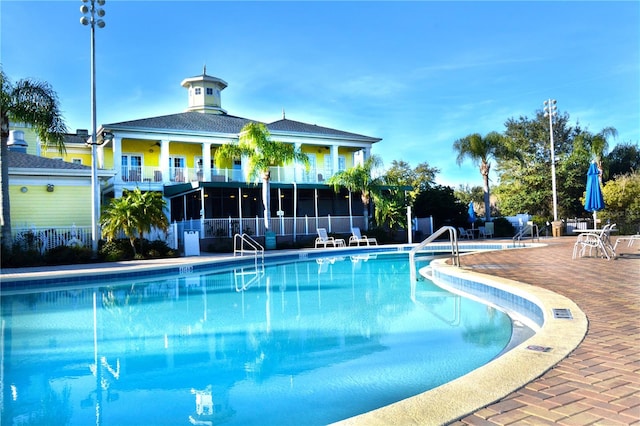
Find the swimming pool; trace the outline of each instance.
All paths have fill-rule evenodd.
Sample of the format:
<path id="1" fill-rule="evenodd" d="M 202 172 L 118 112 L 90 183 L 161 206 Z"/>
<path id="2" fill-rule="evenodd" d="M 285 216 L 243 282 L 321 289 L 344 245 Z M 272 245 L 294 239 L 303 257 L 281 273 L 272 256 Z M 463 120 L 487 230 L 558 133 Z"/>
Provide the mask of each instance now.
<path id="1" fill-rule="evenodd" d="M 406 254 L 363 254 L 268 265 L 263 269 L 249 266 L 219 271 L 195 271 L 190 268 L 168 277 L 138 277 L 89 285 L 63 286 L 56 290 L 2 294 L 3 347 L 3 423 L 54 416 L 67 424 L 173 424 L 207 422 L 233 424 L 324 424 L 356 415 L 426 391 L 487 363 L 503 350 L 511 336 L 511 320 L 499 310 L 442 290 L 428 281 L 419 281 L 413 300 Z"/>

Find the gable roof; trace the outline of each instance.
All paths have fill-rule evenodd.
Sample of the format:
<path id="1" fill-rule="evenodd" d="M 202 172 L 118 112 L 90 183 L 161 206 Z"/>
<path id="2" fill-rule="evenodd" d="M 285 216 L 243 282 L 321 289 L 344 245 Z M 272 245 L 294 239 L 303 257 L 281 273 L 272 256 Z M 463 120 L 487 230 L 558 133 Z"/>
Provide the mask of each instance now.
<path id="1" fill-rule="evenodd" d="M 380 141 L 381 139 L 343 131 L 296 121 L 284 118 L 267 125 L 269 131 L 279 131 L 306 134 L 311 134 L 325 136 L 364 139 L 372 143 Z"/>
<path id="2" fill-rule="evenodd" d="M 205 114 L 198 112 L 185 112 L 175 114 L 146 118 L 102 125 L 105 130 L 125 130 L 179 132 L 215 133 L 238 135 L 247 123 L 260 121 L 224 114 Z M 310 124 L 287 119 L 282 119 L 266 125 L 270 132 L 279 132 L 354 139 L 359 139 L 371 143 L 379 142 L 381 139 Z"/>
<path id="3" fill-rule="evenodd" d="M 244 125 L 252 121 L 248 119 L 224 114 L 205 114 L 198 112 L 183 112 L 169 115 L 147 118 L 103 125 L 102 128 L 120 130 L 128 129 L 135 130 L 168 131 L 185 132 L 208 132 L 228 134 L 238 134 Z"/>

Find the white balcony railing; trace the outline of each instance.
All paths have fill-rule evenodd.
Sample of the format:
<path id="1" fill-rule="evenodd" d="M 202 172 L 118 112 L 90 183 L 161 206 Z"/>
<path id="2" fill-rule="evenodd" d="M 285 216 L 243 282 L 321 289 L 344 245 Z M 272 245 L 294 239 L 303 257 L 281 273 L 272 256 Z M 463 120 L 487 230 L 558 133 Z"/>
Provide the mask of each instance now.
<path id="1" fill-rule="evenodd" d="M 114 178 L 116 182 L 129 183 L 153 183 L 160 184 L 183 183 L 197 181 L 222 182 L 249 182 L 248 178 L 244 175 L 242 170 L 217 168 L 212 169 L 208 180 L 206 179 L 201 168 L 180 168 L 174 167 L 165 172 L 158 166 L 121 166 L 119 172 Z M 323 183 L 331 176 L 331 172 L 325 169 L 311 168 L 308 172 L 303 168 L 291 166 L 271 167 L 271 183 L 289 183 L 295 181 L 301 183 Z"/>

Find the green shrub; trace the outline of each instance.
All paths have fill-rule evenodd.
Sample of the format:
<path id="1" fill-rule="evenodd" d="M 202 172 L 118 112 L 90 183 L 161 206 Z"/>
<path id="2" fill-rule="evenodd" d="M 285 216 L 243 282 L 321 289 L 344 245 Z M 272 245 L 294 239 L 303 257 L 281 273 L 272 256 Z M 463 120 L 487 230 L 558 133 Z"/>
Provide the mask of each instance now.
<path id="1" fill-rule="evenodd" d="M 505 218 L 493 218 L 494 228 L 494 236 L 499 237 L 513 237 L 515 234 L 515 229 L 509 221 Z"/>
<path id="2" fill-rule="evenodd" d="M 1 260 L 1 266 L 4 268 L 38 266 L 44 263 L 43 257 L 40 252 L 41 251 L 31 248 L 26 248 L 22 245 L 15 242 L 10 250 L 3 246 Z"/>
<path id="3" fill-rule="evenodd" d="M 44 256 L 44 260 L 47 265 L 53 265 L 87 263 L 92 260 L 92 252 L 91 248 L 67 246 L 58 246 L 47 251 Z"/>
<path id="4" fill-rule="evenodd" d="M 129 260 L 133 258 L 133 250 L 128 239 L 116 239 L 104 242 L 99 249 L 98 254 L 99 258 L 105 261 L 113 262 L 114 261 Z"/>

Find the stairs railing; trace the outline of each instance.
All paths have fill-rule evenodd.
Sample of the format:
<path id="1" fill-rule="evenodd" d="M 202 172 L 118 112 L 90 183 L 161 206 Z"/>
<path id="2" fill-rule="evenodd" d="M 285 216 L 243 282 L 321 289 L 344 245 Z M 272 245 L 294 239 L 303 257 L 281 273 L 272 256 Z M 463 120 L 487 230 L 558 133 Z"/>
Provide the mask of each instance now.
<path id="1" fill-rule="evenodd" d="M 444 234 L 448 233 L 451 246 L 451 258 L 454 265 L 460 267 L 459 249 L 458 245 L 457 232 L 455 228 L 451 226 L 443 226 L 415 247 L 409 252 L 409 253 L 411 279 L 414 283 L 417 279 L 417 272 L 415 266 L 415 256 L 417 252 L 424 249 L 428 245 Z"/>
<path id="2" fill-rule="evenodd" d="M 533 243 L 536 238 L 539 243 L 539 230 L 537 224 L 527 223 L 513 238 L 513 244 L 515 248 L 516 243 L 522 244 L 523 238 L 531 238 Z"/>
<path id="3" fill-rule="evenodd" d="M 254 268 L 247 271 L 245 268 L 238 268 L 234 270 L 234 275 L 236 282 L 236 291 L 240 292 L 246 290 L 254 283 L 259 281 L 264 274 L 264 247 L 247 234 L 234 234 L 234 257 L 239 256 L 243 257 L 246 253 L 254 255 Z M 249 281 L 245 280 L 248 276 Z M 238 281 L 240 278 L 240 284 Z"/>

